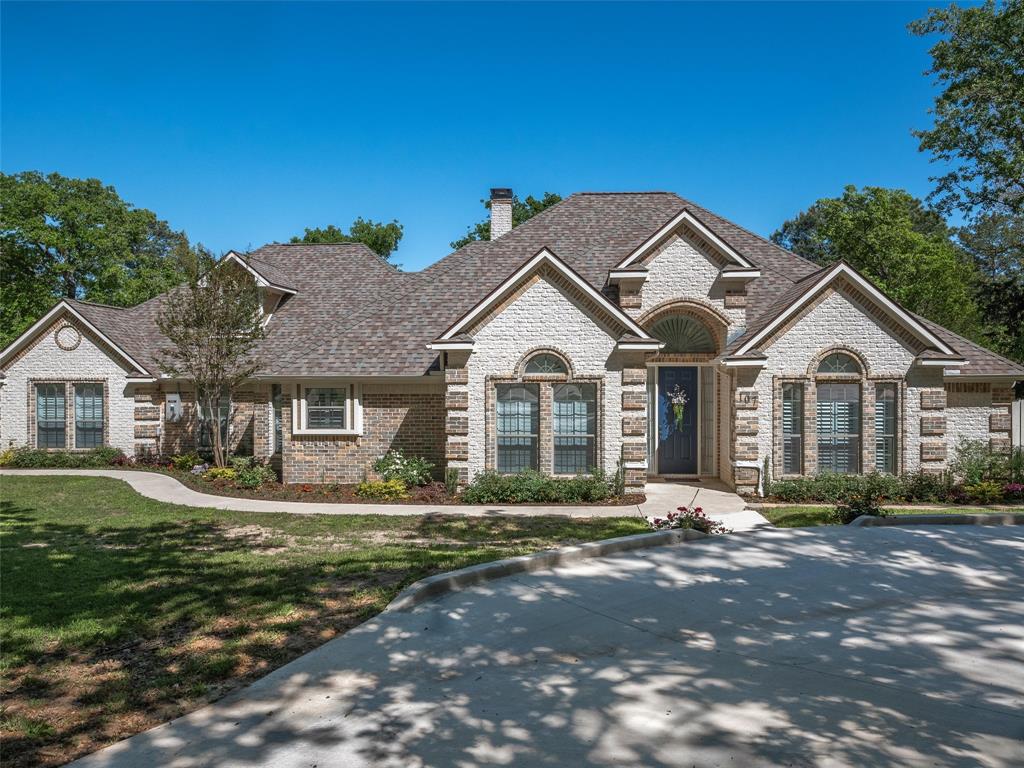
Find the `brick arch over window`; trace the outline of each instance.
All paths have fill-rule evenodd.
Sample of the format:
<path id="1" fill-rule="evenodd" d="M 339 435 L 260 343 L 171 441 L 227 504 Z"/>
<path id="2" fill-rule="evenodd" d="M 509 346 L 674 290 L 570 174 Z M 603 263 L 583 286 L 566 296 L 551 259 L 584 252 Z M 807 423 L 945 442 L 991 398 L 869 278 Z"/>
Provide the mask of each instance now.
<path id="1" fill-rule="evenodd" d="M 871 368 L 863 354 L 847 346 L 831 346 L 821 351 L 811 359 L 806 373 L 810 377 L 828 376 L 832 375 L 866 379 L 871 376 Z M 833 374 L 819 373 L 819 368 L 822 362 L 829 356 L 837 353 L 847 355 L 853 359 L 860 367 L 860 371 L 856 374 Z"/>
<path id="2" fill-rule="evenodd" d="M 673 317 L 680 317 L 693 319 L 700 323 L 708 332 L 714 344 L 714 350 L 695 353 L 712 355 L 720 353 L 725 346 L 729 321 L 717 309 L 702 303 L 690 300 L 673 300 L 654 307 L 639 320 L 641 325 L 650 332 L 661 322 Z"/>
<path id="3" fill-rule="evenodd" d="M 515 367 L 515 375 L 520 379 L 526 376 L 543 376 L 547 378 L 572 380 L 575 376 L 571 358 L 564 352 L 557 348 L 549 346 L 542 346 L 531 349 L 522 356 Z M 565 367 L 567 373 L 561 374 L 557 373 L 545 374 L 527 373 L 526 369 L 531 360 L 542 355 L 550 355 L 556 357 Z"/>

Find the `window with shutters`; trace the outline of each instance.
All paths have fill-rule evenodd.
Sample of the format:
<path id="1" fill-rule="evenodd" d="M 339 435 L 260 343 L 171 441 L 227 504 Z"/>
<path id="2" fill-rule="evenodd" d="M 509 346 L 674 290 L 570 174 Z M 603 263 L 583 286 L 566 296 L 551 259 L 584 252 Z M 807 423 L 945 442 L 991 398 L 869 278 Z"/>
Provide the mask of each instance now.
<path id="1" fill-rule="evenodd" d="M 75 447 L 79 449 L 88 449 L 102 447 L 104 443 L 104 387 L 102 383 L 84 383 L 75 385 Z"/>
<path id="2" fill-rule="evenodd" d="M 789 475 L 798 475 L 803 474 L 803 439 L 804 385 L 800 383 L 783 383 L 782 388 L 782 421 L 783 443 L 783 473 Z"/>
<path id="3" fill-rule="evenodd" d="M 596 466 L 597 388 L 593 383 L 556 384 L 553 388 L 552 416 L 553 420 L 553 473 L 558 474 L 582 474 L 590 471 Z"/>
<path id="4" fill-rule="evenodd" d="M 62 449 L 66 447 L 66 420 L 65 383 L 36 384 L 36 448 L 55 448 Z"/>
<path id="5" fill-rule="evenodd" d="M 514 384 L 496 384 L 496 468 L 499 473 L 512 474 L 528 469 L 539 469 L 538 441 L 539 437 L 539 384 L 512 383 Z"/>
<path id="6" fill-rule="evenodd" d="M 896 429 L 897 387 L 895 383 L 878 383 L 875 390 L 875 468 L 878 473 L 896 474 Z"/>
<path id="7" fill-rule="evenodd" d="M 861 441 L 861 388 L 859 383 L 819 381 L 817 387 L 817 422 L 818 470 L 847 474 L 856 474 L 860 472 Z"/>

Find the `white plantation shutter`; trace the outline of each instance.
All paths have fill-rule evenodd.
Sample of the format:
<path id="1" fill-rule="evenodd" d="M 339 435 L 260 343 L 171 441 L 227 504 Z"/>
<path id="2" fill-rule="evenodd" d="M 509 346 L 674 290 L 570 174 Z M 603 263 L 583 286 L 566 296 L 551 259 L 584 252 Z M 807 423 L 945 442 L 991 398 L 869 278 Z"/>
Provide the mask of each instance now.
<path id="1" fill-rule="evenodd" d="M 81 449 L 103 447 L 103 425 L 104 421 L 103 408 L 103 385 L 99 383 L 90 383 L 75 385 L 75 447 Z"/>
<path id="2" fill-rule="evenodd" d="M 66 413 L 65 408 L 65 384 L 36 384 L 36 410 L 37 448 L 65 448 L 66 433 L 65 424 Z"/>
<path id="3" fill-rule="evenodd" d="M 803 385 L 799 383 L 788 383 L 783 385 L 782 396 L 783 463 L 783 474 L 803 474 L 802 454 L 804 393 Z"/>
<path id="4" fill-rule="evenodd" d="M 818 464 L 819 471 L 830 471 L 845 474 L 860 472 L 860 383 L 820 382 L 817 391 L 817 431 L 819 455 Z"/>
<path id="5" fill-rule="evenodd" d="M 877 472 L 894 474 L 896 470 L 896 385 L 891 383 L 885 383 L 876 385 L 875 408 L 876 457 L 875 468 Z"/>

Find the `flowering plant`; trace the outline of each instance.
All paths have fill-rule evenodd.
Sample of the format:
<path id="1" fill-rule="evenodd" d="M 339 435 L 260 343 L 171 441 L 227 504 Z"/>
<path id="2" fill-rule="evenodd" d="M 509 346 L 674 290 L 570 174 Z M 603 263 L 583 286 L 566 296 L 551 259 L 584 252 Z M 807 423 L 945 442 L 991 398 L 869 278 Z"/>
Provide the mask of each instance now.
<path id="1" fill-rule="evenodd" d="M 653 530 L 688 529 L 694 529 L 709 534 L 719 534 L 730 532 L 723 524 L 708 517 L 701 507 L 696 507 L 692 510 L 685 506 L 679 506 L 675 512 L 669 512 L 665 518 L 653 518 L 649 524 Z"/>
<path id="2" fill-rule="evenodd" d="M 1004 486 L 1003 490 L 1006 496 L 1010 498 L 1015 498 L 1015 499 L 1024 497 L 1024 484 L 1020 483 L 1009 483 Z"/>
<path id="3" fill-rule="evenodd" d="M 666 393 L 672 407 L 676 428 L 677 430 L 681 430 L 683 426 L 683 419 L 685 406 L 688 402 L 688 397 L 685 391 L 681 389 L 679 385 L 675 385 L 674 388 Z"/>

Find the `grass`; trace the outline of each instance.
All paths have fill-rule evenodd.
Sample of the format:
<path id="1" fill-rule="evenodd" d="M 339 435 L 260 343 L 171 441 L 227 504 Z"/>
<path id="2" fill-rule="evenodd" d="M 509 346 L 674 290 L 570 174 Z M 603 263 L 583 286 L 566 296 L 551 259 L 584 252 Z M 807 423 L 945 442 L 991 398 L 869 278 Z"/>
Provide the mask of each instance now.
<path id="1" fill-rule="evenodd" d="M 808 527 L 833 524 L 829 518 L 833 507 L 825 506 L 780 506 L 763 508 L 759 512 L 774 525 L 781 528 Z M 895 510 L 891 514 L 901 515 L 910 514 L 997 514 L 999 510 L 980 508 L 943 508 L 933 509 L 923 508 L 918 510 L 906 509 Z"/>
<path id="2" fill-rule="evenodd" d="M 5 477 L 0 482 L 0 577 L 0 629 L 3 708 L 0 713 L 5 766 L 57 765 L 191 710 L 279 666 L 376 614 L 406 585 L 426 575 L 560 545 L 643 532 L 648 527 L 640 518 L 426 518 L 418 516 L 308 516 L 235 512 L 170 505 L 141 497 L 122 482 L 103 477 Z"/>

